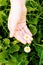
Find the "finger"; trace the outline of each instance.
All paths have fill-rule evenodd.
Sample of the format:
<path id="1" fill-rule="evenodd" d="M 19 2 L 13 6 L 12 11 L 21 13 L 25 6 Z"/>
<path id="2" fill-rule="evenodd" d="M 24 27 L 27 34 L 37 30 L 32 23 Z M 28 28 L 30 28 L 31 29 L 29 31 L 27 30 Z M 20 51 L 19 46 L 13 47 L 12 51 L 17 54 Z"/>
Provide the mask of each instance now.
<path id="1" fill-rule="evenodd" d="M 25 33 L 24 30 L 20 27 L 20 29 L 24 37 Z"/>
<path id="2" fill-rule="evenodd" d="M 16 28 L 16 26 L 12 25 L 10 29 L 10 37 L 14 37 L 14 33 Z"/>
<path id="3" fill-rule="evenodd" d="M 33 40 L 32 36 L 31 36 L 24 31 L 24 29 L 20 28 L 20 29 L 22 32 L 23 36 L 26 36 L 26 34 L 29 38 L 31 42 Z"/>
<path id="4" fill-rule="evenodd" d="M 16 27 L 13 21 L 9 20 L 11 21 L 8 21 L 8 28 L 10 32 L 10 37 L 13 37 L 14 33 Z"/>
<path id="5" fill-rule="evenodd" d="M 28 38 L 27 43 L 30 44 L 31 44 L 31 42 Z"/>
<path id="6" fill-rule="evenodd" d="M 30 41 L 34 41 L 33 40 L 32 36 L 31 36 L 27 34 L 29 37 Z"/>
<path id="7" fill-rule="evenodd" d="M 33 39 L 31 36 L 26 33 L 25 32 L 22 28 L 19 29 L 22 31 L 23 37 L 27 42 L 27 43 L 31 43 L 31 42 Z M 27 40 L 25 36 L 28 35 L 29 38 Z"/>
<path id="8" fill-rule="evenodd" d="M 31 36 L 25 33 L 24 38 L 27 42 L 27 43 L 31 43 L 33 39 Z"/>
<path id="9" fill-rule="evenodd" d="M 26 44 L 26 42 L 21 35 L 21 34 L 20 30 L 18 33 L 17 31 L 15 35 L 14 36 L 15 38 L 21 42 L 21 43 Z"/>
<path id="10" fill-rule="evenodd" d="M 33 38 L 29 36 L 30 37 L 26 40 L 28 44 L 29 42 L 31 44 L 33 40 Z"/>
<path id="11" fill-rule="evenodd" d="M 24 27 L 24 31 L 27 33 L 31 36 L 32 36 L 32 34 L 26 25 Z"/>

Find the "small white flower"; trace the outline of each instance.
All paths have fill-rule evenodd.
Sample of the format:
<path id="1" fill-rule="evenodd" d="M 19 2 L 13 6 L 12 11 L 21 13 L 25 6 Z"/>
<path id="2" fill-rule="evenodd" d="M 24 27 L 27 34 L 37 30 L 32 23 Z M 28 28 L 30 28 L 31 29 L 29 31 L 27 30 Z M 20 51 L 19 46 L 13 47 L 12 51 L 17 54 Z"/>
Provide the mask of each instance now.
<path id="1" fill-rule="evenodd" d="M 29 39 L 29 35 L 27 33 L 24 37 L 25 40 L 28 40 Z"/>
<path id="2" fill-rule="evenodd" d="M 28 53 L 32 50 L 31 49 L 29 46 L 25 46 L 27 47 L 24 47 L 24 51 L 27 53 Z"/>

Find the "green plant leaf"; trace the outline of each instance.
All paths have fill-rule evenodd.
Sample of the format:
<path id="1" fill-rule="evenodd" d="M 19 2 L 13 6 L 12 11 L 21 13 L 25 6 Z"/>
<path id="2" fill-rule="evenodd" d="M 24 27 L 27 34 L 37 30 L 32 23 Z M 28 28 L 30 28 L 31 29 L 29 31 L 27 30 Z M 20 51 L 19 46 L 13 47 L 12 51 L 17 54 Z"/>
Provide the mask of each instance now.
<path id="1" fill-rule="evenodd" d="M 0 62 L 2 63 L 6 63 L 8 61 L 5 60 L 6 54 L 6 52 L 1 52 L 0 55 Z"/>
<path id="2" fill-rule="evenodd" d="M 4 0 L 0 0 L 0 6 L 6 6 L 7 5 L 7 1 L 6 0 L 2 1 Z"/>
<path id="3" fill-rule="evenodd" d="M 13 64 L 18 65 L 18 61 L 17 61 L 16 57 L 9 55 L 11 56 L 11 60 L 10 58 L 6 64 L 7 65 L 15 65 Z"/>
<path id="4" fill-rule="evenodd" d="M 7 38 L 4 39 L 5 44 L 9 45 L 10 44 L 10 40 Z"/>
<path id="5" fill-rule="evenodd" d="M 11 43 L 14 45 L 15 45 L 20 42 L 17 40 L 15 40 Z"/>
<path id="6" fill-rule="evenodd" d="M 40 59 L 39 64 L 40 65 L 42 65 L 43 63 L 43 50 L 42 50 Z"/>
<path id="7" fill-rule="evenodd" d="M 7 18 L 6 17 L 6 14 L 2 11 L 0 11 L 0 27 L 2 25 L 4 21 L 3 17 Z"/>
<path id="8" fill-rule="evenodd" d="M 8 51 L 10 52 L 8 53 L 18 52 L 20 48 L 20 46 L 16 44 L 15 46 L 11 46 Z"/>
<path id="9" fill-rule="evenodd" d="M 29 24 L 32 24 L 37 25 L 38 21 L 38 17 L 39 19 L 38 15 L 36 15 L 37 17 L 32 19 L 32 20 L 29 21 Z"/>
<path id="10" fill-rule="evenodd" d="M 29 6 L 27 6 L 27 12 L 35 11 L 37 8 L 33 8 Z"/>
<path id="11" fill-rule="evenodd" d="M 2 39 L 2 36 L 0 34 L 0 39 Z"/>
<path id="12" fill-rule="evenodd" d="M 39 45 L 34 45 L 35 48 L 38 53 L 38 55 L 40 58 L 43 50 L 43 46 L 41 46 L 38 44 Z M 37 43 L 36 42 L 36 44 L 37 44 Z"/>
<path id="13" fill-rule="evenodd" d="M 29 27 L 33 35 L 35 35 L 37 33 L 37 29 L 36 26 L 30 24 Z"/>

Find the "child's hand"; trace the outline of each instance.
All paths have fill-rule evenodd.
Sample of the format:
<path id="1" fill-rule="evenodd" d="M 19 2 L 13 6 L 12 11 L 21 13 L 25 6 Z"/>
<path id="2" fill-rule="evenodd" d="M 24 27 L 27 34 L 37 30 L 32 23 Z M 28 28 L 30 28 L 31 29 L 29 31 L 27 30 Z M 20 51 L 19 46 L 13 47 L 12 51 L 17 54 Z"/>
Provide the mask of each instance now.
<path id="1" fill-rule="evenodd" d="M 24 6 L 22 1 L 21 3 L 21 0 L 19 1 L 20 0 L 15 1 L 17 0 L 11 0 L 12 4 L 11 2 L 11 8 L 8 20 L 8 28 L 10 32 L 10 37 L 14 37 L 18 40 L 24 44 L 29 43 L 31 43 L 33 39 L 32 37 L 32 33 L 30 31 L 27 27 L 26 22 L 26 16 L 27 10 L 24 3 Z"/>

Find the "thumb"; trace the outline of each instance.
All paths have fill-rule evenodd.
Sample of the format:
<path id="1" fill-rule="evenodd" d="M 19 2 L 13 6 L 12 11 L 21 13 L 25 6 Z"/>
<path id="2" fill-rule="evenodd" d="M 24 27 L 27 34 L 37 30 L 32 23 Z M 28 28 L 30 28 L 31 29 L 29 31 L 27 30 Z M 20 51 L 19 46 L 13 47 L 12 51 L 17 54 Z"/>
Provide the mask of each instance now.
<path id="1" fill-rule="evenodd" d="M 8 21 L 8 28 L 10 32 L 10 37 L 13 37 L 14 35 L 15 29 L 17 24 L 18 23 L 13 20 L 11 19 L 13 18 L 9 18 Z"/>
<path id="2" fill-rule="evenodd" d="M 16 28 L 16 24 L 14 22 L 12 25 L 11 23 L 10 34 L 10 38 L 14 37 L 15 30 Z"/>

